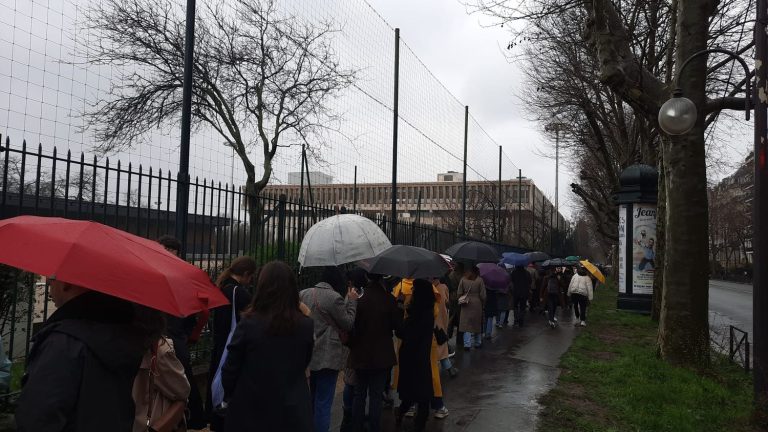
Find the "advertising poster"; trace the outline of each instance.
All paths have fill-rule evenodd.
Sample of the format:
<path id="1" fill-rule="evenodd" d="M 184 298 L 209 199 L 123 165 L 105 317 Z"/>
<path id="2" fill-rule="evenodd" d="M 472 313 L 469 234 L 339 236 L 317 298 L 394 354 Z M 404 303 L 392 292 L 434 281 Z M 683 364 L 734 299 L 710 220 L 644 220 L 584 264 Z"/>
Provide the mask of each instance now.
<path id="1" fill-rule="evenodd" d="M 652 294 L 654 275 L 656 268 L 655 256 L 656 252 L 656 208 L 655 204 L 635 204 L 632 213 L 633 222 L 632 245 L 632 278 L 633 294 Z"/>
<path id="2" fill-rule="evenodd" d="M 619 253 L 618 262 L 618 285 L 620 293 L 626 293 L 626 243 L 627 239 L 626 226 L 627 205 L 619 205 L 619 217 L 618 236 L 619 240 L 618 249 Z"/>

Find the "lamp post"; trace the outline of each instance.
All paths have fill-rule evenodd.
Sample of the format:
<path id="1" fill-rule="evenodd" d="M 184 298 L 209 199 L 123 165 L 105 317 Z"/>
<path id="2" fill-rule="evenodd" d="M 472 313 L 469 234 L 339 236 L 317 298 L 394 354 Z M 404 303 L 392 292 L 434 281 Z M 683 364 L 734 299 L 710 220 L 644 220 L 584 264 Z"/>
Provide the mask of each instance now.
<path id="1" fill-rule="evenodd" d="M 746 119 L 749 120 L 751 108 L 755 110 L 754 130 L 754 152 L 755 156 L 753 198 L 753 288 L 754 396 L 757 410 L 765 410 L 768 405 L 768 314 L 768 267 L 765 263 L 768 252 L 768 227 L 764 226 L 768 211 L 768 169 L 766 169 L 766 149 L 768 138 L 766 134 L 766 126 L 768 122 L 768 104 L 764 97 L 755 97 L 753 101 L 749 67 L 744 59 L 732 51 L 718 48 L 712 48 L 695 53 L 682 64 L 675 81 L 676 87 L 671 98 L 661 106 L 658 116 L 658 124 L 664 132 L 670 135 L 683 135 L 689 132 L 696 122 L 697 112 L 695 104 L 684 96 L 677 83 L 682 72 L 693 58 L 711 53 L 723 53 L 741 64 L 747 77 L 745 105 Z M 768 51 L 768 42 L 765 31 L 768 18 L 768 0 L 758 0 L 755 34 L 756 68 L 755 73 L 757 94 L 766 87 Z"/>

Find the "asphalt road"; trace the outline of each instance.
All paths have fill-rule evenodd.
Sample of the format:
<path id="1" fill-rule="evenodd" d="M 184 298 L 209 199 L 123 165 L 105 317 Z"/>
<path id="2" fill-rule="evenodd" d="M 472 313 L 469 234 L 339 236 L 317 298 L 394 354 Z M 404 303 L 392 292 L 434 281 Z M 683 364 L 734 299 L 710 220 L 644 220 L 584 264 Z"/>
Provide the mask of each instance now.
<path id="1" fill-rule="evenodd" d="M 753 332 L 752 285 L 714 280 L 710 280 L 709 287 L 709 297 L 710 325 L 713 327 L 725 327 L 732 325 L 750 333 L 750 341 Z"/>

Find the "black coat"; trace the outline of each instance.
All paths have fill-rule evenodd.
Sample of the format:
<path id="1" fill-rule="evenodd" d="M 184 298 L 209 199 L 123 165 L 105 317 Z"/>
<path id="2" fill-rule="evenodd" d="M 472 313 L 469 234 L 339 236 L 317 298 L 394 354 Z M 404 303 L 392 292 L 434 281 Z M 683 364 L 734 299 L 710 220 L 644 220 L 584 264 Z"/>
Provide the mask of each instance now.
<path id="1" fill-rule="evenodd" d="M 402 311 L 398 308 L 394 297 L 385 291 L 384 286 L 374 284 L 365 289 L 364 294 L 358 301 L 354 327 L 350 344 L 350 367 L 357 369 L 387 369 L 397 364 L 392 338 L 393 332 L 402 326 Z"/>
<path id="2" fill-rule="evenodd" d="M 525 268 L 521 267 L 517 267 L 511 274 L 511 279 L 513 295 L 515 297 L 525 297 L 525 298 L 529 297 L 532 283 L 531 277 L 529 273 Z"/>
<path id="3" fill-rule="evenodd" d="M 211 431 L 224 431 L 224 425 L 223 418 L 213 413 L 211 403 L 212 399 L 211 384 L 219 365 L 231 327 L 232 304 L 228 304 L 214 309 L 213 314 L 212 328 L 213 332 L 213 345 L 209 367 L 207 395 L 206 400 L 206 412 L 210 413 L 209 418 L 211 426 Z M 251 304 L 251 295 L 247 288 L 239 285 L 234 279 L 228 279 L 223 282 L 221 290 L 225 297 L 232 302 L 234 288 L 237 286 L 235 299 L 236 317 L 236 322 L 240 322 L 240 314 Z"/>
<path id="4" fill-rule="evenodd" d="M 132 396 L 132 386 L 145 350 L 141 334 L 132 326 L 133 308 L 130 303 L 95 292 L 89 292 L 71 300 L 55 311 L 34 338 L 34 344 L 27 360 L 27 367 L 15 417 L 18 432 L 101 432 L 105 431 L 131 432 L 135 415 L 135 408 Z"/>
<path id="5" fill-rule="evenodd" d="M 268 333 L 268 321 L 259 317 L 245 318 L 238 324 L 230 345 L 227 360 L 222 370 L 222 382 L 229 405 L 227 409 L 225 428 L 226 432 L 253 431 L 309 432 L 312 428 L 312 404 L 305 373 L 312 356 L 314 340 L 314 325 L 313 320 L 302 315 L 294 332 L 286 336 L 278 336 Z"/>
<path id="6" fill-rule="evenodd" d="M 433 390 L 431 370 L 431 360 L 430 356 L 434 325 L 434 317 L 431 310 L 422 312 L 417 315 L 410 315 L 405 319 L 402 330 L 397 332 L 398 337 L 403 340 L 399 351 L 399 366 L 398 391 L 401 400 L 417 402 L 429 402 L 433 396 Z"/>

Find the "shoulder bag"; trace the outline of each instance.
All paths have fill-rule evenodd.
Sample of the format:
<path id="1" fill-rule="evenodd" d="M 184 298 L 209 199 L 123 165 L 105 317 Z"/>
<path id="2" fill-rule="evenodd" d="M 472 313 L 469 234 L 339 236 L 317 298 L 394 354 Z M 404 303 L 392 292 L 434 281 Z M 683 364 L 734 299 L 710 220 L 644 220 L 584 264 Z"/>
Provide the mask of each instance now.
<path id="1" fill-rule="evenodd" d="M 472 291 L 473 286 L 472 288 L 471 286 L 470 288 L 467 293 L 466 293 L 458 298 L 458 303 L 460 306 L 464 306 L 470 303 L 470 299 L 469 296 Z"/>
<path id="2" fill-rule="evenodd" d="M 232 301 L 231 328 L 227 338 L 226 344 L 211 384 L 212 405 L 215 412 L 221 414 L 225 412 L 227 407 L 227 403 L 224 399 L 224 391 L 222 381 L 221 372 L 228 356 L 228 347 L 230 343 L 237 324 L 236 315 L 237 306 L 236 305 L 236 294 L 237 286 L 233 287 Z"/>
<path id="3" fill-rule="evenodd" d="M 160 339 L 151 347 L 152 357 L 150 362 L 149 375 L 149 402 L 147 412 L 147 432 L 171 432 L 177 429 L 184 418 L 186 409 L 186 401 L 175 401 L 163 412 L 158 417 L 152 418 L 153 407 L 156 397 L 158 391 L 155 387 L 153 378 L 159 374 L 157 367 L 157 356 Z"/>

